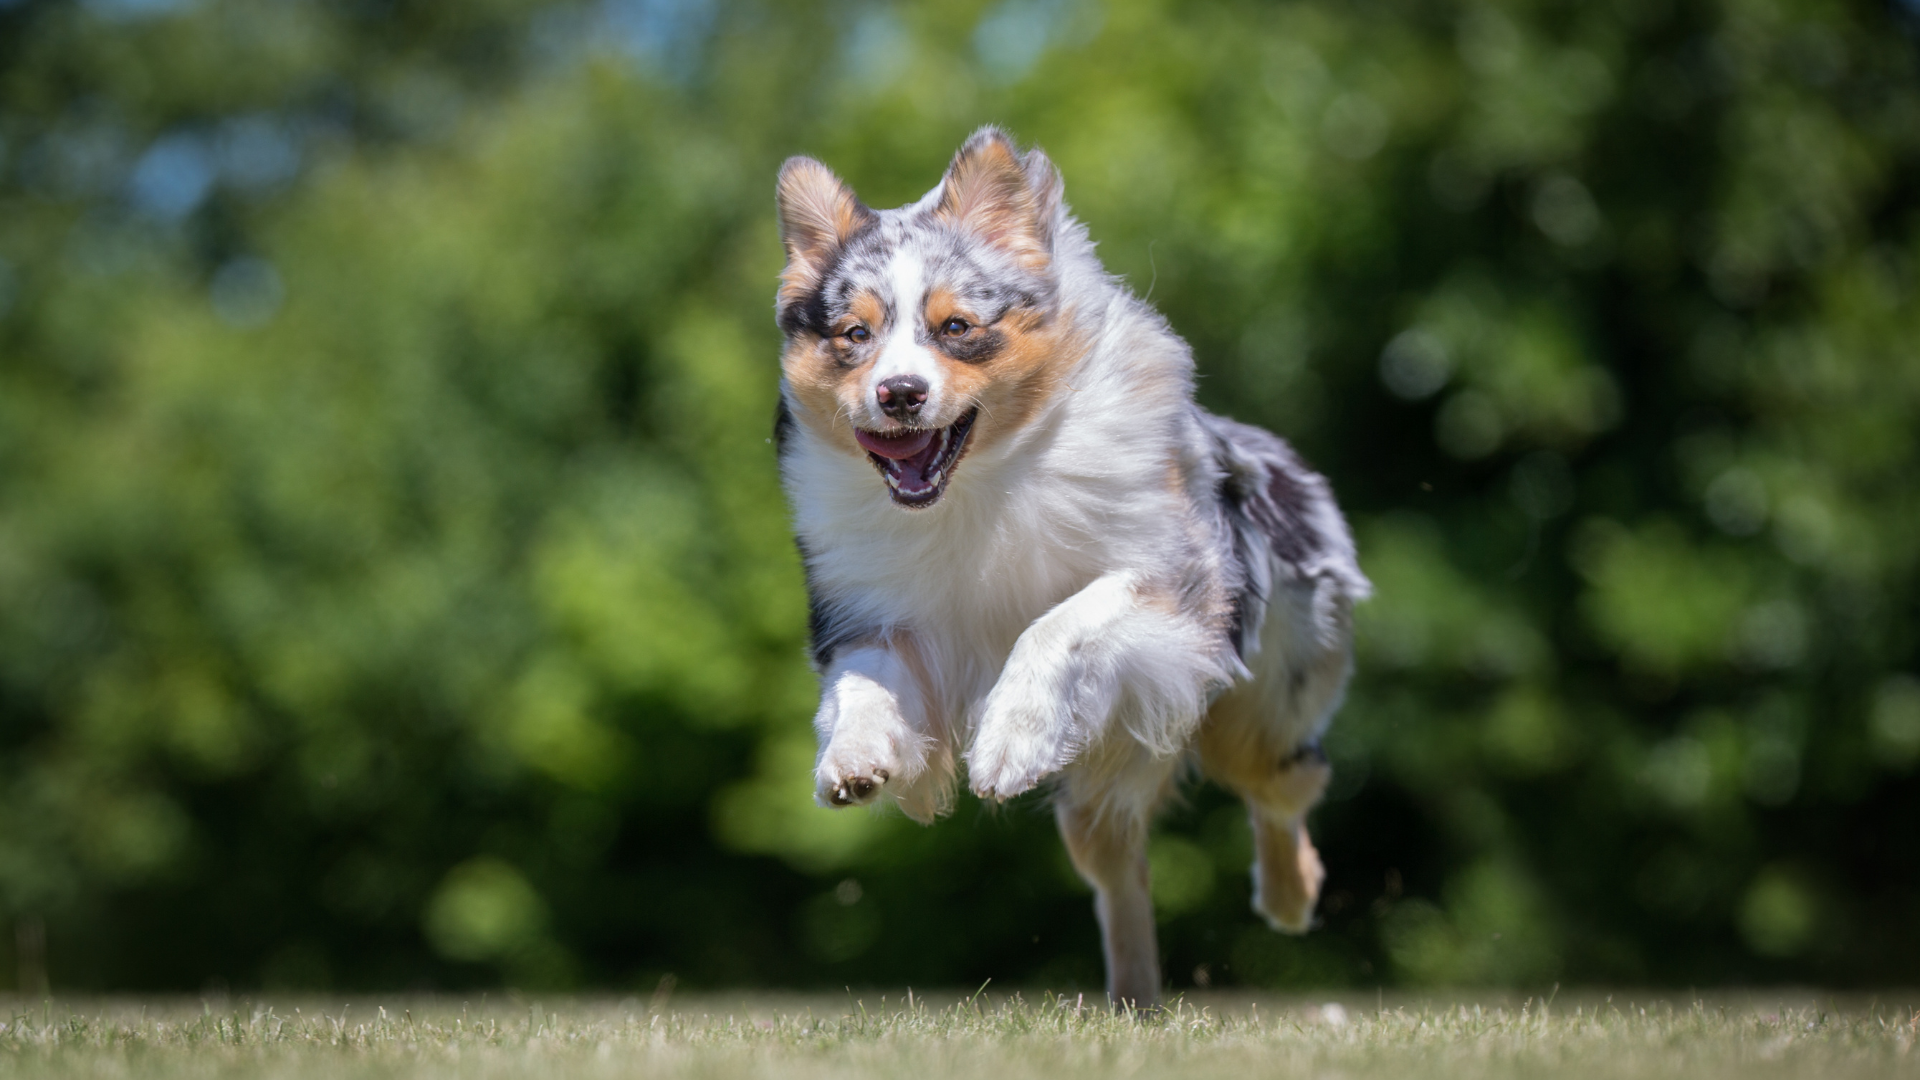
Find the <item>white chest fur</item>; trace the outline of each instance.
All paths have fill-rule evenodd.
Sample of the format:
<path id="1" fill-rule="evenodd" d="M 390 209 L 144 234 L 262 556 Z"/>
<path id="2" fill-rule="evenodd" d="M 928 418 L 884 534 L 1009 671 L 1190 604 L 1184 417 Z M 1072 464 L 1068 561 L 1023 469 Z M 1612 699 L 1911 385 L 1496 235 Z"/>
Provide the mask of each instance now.
<path id="1" fill-rule="evenodd" d="M 869 635 L 907 635 L 923 658 L 935 709 L 959 724 L 992 687 L 1017 639 L 1035 620 L 1100 576 L 1119 570 L 1146 569 L 1178 548 L 1187 510 L 1177 482 L 1184 444 L 1176 411 L 1113 411 L 1094 379 L 1014 435 L 963 459 L 946 498 L 927 510 L 894 507 L 872 465 L 801 431 L 786 463 L 786 478 L 816 597 L 836 619 Z"/>

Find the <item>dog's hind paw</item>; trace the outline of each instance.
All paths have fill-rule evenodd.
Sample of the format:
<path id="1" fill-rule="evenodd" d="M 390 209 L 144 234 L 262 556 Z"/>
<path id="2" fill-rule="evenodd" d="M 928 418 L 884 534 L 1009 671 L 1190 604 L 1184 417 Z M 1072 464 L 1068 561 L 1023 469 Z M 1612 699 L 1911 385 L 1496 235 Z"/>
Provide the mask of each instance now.
<path id="1" fill-rule="evenodd" d="M 1292 934 L 1305 933 L 1311 928 L 1315 906 L 1325 878 L 1323 863 L 1307 832 L 1303 821 L 1281 822 L 1256 820 L 1254 828 L 1256 858 L 1253 870 L 1254 883 L 1252 906 L 1276 931 Z"/>

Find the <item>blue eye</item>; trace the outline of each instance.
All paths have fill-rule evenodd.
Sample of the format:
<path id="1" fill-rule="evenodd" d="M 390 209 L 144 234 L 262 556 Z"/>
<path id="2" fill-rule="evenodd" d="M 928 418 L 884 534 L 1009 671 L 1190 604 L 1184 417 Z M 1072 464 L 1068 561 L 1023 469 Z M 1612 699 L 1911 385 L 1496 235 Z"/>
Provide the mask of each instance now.
<path id="1" fill-rule="evenodd" d="M 871 339 L 871 333 L 865 326 L 855 326 L 846 332 L 845 336 L 851 341 L 855 343 L 864 343 Z"/>
<path id="2" fill-rule="evenodd" d="M 969 323 L 956 316 L 946 321 L 942 328 L 942 332 L 949 336 L 956 337 L 964 335 L 971 328 Z"/>

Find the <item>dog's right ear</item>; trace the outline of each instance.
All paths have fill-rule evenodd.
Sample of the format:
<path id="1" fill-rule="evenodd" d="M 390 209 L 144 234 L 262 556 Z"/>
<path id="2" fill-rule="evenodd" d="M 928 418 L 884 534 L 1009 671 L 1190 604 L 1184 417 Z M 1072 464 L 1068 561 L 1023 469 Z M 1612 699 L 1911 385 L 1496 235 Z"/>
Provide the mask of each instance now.
<path id="1" fill-rule="evenodd" d="M 1062 198 L 1062 183 L 1057 169 L 1037 147 L 1022 155 L 1011 137 L 999 127 L 985 126 L 974 133 L 955 156 L 944 179 L 936 215 L 980 236 L 1031 269 L 1043 269 L 1051 258 L 1054 226 Z"/>
<path id="2" fill-rule="evenodd" d="M 779 174 L 777 200 L 782 240 L 788 255 L 778 299 L 782 309 L 803 300 L 817 288 L 833 254 L 875 216 L 841 180 L 819 161 L 801 155 L 786 160 Z"/>

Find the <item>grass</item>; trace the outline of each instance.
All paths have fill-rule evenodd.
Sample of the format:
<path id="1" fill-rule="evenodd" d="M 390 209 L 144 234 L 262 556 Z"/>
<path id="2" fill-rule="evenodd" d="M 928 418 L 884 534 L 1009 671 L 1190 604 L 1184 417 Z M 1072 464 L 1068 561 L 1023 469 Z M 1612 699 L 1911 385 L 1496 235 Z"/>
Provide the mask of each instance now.
<path id="1" fill-rule="evenodd" d="M 1799 994 L 1724 996 L 1704 1000 L 1560 995 L 1550 1001 L 1483 995 L 1326 1001 L 1213 993 L 1179 999 L 1158 1017 L 1117 1017 L 1076 997 L 849 995 L 827 997 L 716 994 L 665 1000 L 400 998 L 213 1003 L 175 999 L 107 999 L 67 1002 L 0 999 L 0 1076 L 28 1078 L 218 1078 L 237 1077 L 720 1078 L 724 1077 L 1069 1080 L 1082 1077 L 1687 1077 L 1816 1077 L 1822 1080 L 1920 1075 L 1920 1013 L 1908 999 L 1843 1000 Z"/>

